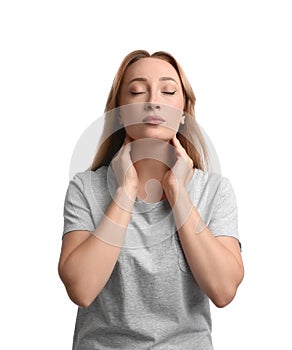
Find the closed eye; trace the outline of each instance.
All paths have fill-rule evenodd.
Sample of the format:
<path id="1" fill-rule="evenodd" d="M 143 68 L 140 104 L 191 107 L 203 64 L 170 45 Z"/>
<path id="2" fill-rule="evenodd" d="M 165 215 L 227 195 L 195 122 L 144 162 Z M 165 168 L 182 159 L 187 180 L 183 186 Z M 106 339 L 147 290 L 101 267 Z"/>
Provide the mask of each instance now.
<path id="1" fill-rule="evenodd" d="M 174 95 L 176 92 L 177 91 L 162 91 L 163 94 Z"/>
<path id="2" fill-rule="evenodd" d="M 134 91 L 130 92 L 133 96 L 134 95 L 145 94 L 145 92 L 132 92 Z"/>

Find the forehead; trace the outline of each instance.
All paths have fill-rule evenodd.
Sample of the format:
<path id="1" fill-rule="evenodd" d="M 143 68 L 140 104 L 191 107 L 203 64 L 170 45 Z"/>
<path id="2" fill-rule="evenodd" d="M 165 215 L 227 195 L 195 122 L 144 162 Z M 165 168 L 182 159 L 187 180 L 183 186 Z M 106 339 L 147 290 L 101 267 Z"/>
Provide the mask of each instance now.
<path id="1" fill-rule="evenodd" d="M 137 61 L 129 66 L 126 70 L 124 77 L 124 82 L 128 82 L 134 78 L 140 77 L 149 80 L 158 80 L 162 77 L 169 77 L 174 79 L 178 82 L 180 80 L 178 74 L 173 66 L 168 62 L 161 59 L 149 57 L 150 58 L 144 58 Z"/>

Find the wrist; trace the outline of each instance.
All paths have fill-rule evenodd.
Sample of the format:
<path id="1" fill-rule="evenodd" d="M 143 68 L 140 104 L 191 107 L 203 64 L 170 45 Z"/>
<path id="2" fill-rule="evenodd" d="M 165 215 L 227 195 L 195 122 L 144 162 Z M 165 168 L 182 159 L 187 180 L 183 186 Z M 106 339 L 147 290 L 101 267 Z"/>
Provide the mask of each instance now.
<path id="1" fill-rule="evenodd" d="M 172 212 L 178 229 L 184 225 L 189 218 L 193 210 L 194 206 L 187 190 L 185 189 L 180 189 L 180 190 L 176 192 L 174 196 L 170 197 L 169 202 L 172 208 Z"/>
<path id="2" fill-rule="evenodd" d="M 138 190 L 137 186 L 133 185 L 124 185 L 119 188 L 121 195 L 126 196 L 130 199 L 134 201 L 135 201 L 137 194 Z"/>
<path id="3" fill-rule="evenodd" d="M 133 205 L 134 205 L 137 193 L 137 190 L 134 188 L 126 188 L 123 186 L 119 187 L 118 187 L 115 194 L 114 201 L 119 207 L 126 211 L 132 211 Z"/>
<path id="4" fill-rule="evenodd" d="M 184 201 L 188 199 L 189 199 L 189 194 L 185 186 L 177 183 L 172 185 L 167 186 L 164 190 L 166 196 L 169 202 L 172 206 L 179 201 Z"/>

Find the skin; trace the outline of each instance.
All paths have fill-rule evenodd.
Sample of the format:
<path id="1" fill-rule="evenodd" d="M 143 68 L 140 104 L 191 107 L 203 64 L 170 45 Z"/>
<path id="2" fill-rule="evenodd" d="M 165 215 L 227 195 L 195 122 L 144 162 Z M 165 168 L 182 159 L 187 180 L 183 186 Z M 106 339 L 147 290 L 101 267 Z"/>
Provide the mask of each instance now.
<path id="1" fill-rule="evenodd" d="M 127 136 L 117 156 L 113 159 L 112 164 L 118 183 L 118 187 L 114 199 L 105 214 L 105 218 L 93 234 L 86 231 L 72 231 L 64 236 L 59 264 L 59 273 L 70 298 L 80 306 L 89 306 L 108 281 L 119 255 L 136 196 L 146 201 L 156 201 L 166 197 L 171 205 L 182 247 L 193 275 L 199 285 L 217 307 L 223 307 L 231 302 L 243 278 L 244 272 L 238 241 L 234 238 L 228 236 L 214 237 L 207 226 L 197 235 L 194 228 L 200 225 L 201 219 L 189 196 L 186 186 L 193 174 L 193 163 L 175 135 L 180 124 L 184 122 L 183 109 L 184 103 L 182 87 L 175 69 L 167 62 L 154 58 L 144 58 L 134 63 L 127 69 L 122 84 L 120 96 L 121 113 L 120 122 L 124 124 Z M 147 113 L 163 115 L 165 123 L 158 125 L 149 125 L 141 122 Z M 107 243 L 105 239 L 96 239 L 115 229 L 117 240 L 113 243 L 110 236 Z M 157 155 L 154 159 L 148 159 L 143 152 L 151 141 L 151 153 Z M 146 194 L 145 187 L 153 180 L 161 186 L 148 186 Z M 171 110 L 172 120 L 167 119 Z M 171 145 L 172 152 L 168 152 Z"/>
<path id="2" fill-rule="evenodd" d="M 138 189 L 138 197 L 144 200 L 147 196 L 145 192 L 145 188 L 150 179 L 156 179 L 161 185 L 166 177 L 171 176 L 171 170 L 166 166 L 167 160 L 159 159 L 165 155 L 165 142 L 170 143 L 173 147 L 173 142 L 180 124 L 184 122 L 183 110 L 184 104 L 183 92 L 179 77 L 175 69 L 168 62 L 155 58 L 146 58 L 138 61 L 131 65 L 127 70 L 124 77 L 121 89 L 120 97 L 121 113 L 121 123 L 123 123 L 128 137 L 127 141 L 132 142 L 131 151 L 131 157 L 141 159 L 133 164 L 136 171 L 135 178 L 130 180 L 135 182 Z M 154 114 L 165 118 L 165 123 L 158 125 L 145 125 L 142 121 L 145 116 Z M 151 160 L 146 156 L 141 155 L 144 149 L 151 149 L 152 155 Z M 148 143 L 149 138 L 164 141 L 159 143 L 152 142 L 150 147 Z M 145 146 L 143 144 L 131 141 L 144 140 Z M 166 197 L 164 190 L 162 198 Z M 151 196 L 157 198 L 155 194 Z M 192 161 L 189 158 L 191 166 Z"/>
<path id="3" fill-rule="evenodd" d="M 135 140 L 145 138 L 157 138 L 166 141 L 171 140 L 175 135 L 178 129 L 179 125 L 184 119 L 183 115 L 184 101 L 183 92 L 179 77 L 174 68 L 168 63 L 162 60 L 154 58 L 146 58 L 136 62 L 129 67 L 126 72 L 122 83 L 119 102 L 121 107 L 121 120 L 125 127 L 127 133 L 131 139 Z M 141 122 L 143 117 L 154 114 L 161 116 L 167 121 L 161 125 L 145 127 Z M 133 122 L 129 116 L 129 109 L 134 111 Z M 129 119 L 130 119 L 131 126 L 127 126 Z"/>

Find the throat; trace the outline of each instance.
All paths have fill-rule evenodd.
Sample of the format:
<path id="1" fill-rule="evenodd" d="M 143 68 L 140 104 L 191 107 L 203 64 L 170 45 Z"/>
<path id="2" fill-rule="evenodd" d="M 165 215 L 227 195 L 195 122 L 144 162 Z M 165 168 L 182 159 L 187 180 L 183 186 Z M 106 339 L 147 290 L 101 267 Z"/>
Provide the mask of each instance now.
<path id="1" fill-rule="evenodd" d="M 138 198 L 146 202 L 153 203 L 158 202 L 166 198 L 163 190 L 162 183 L 163 178 L 166 173 L 173 165 L 174 160 L 173 149 L 168 142 L 155 139 L 142 139 L 134 142 L 131 151 L 131 157 L 139 179 Z"/>
<path id="2" fill-rule="evenodd" d="M 135 163 L 135 167 L 138 175 L 139 181 L 139 185 L 137 194 L 138 198 L 148 203 L 155 203 L 160 201 L 166 198 L 163 190 L 162 183 L 163 178 L 166 173 L 169 169 L 167 166 L 159 161 L 146 159 Z"/>

